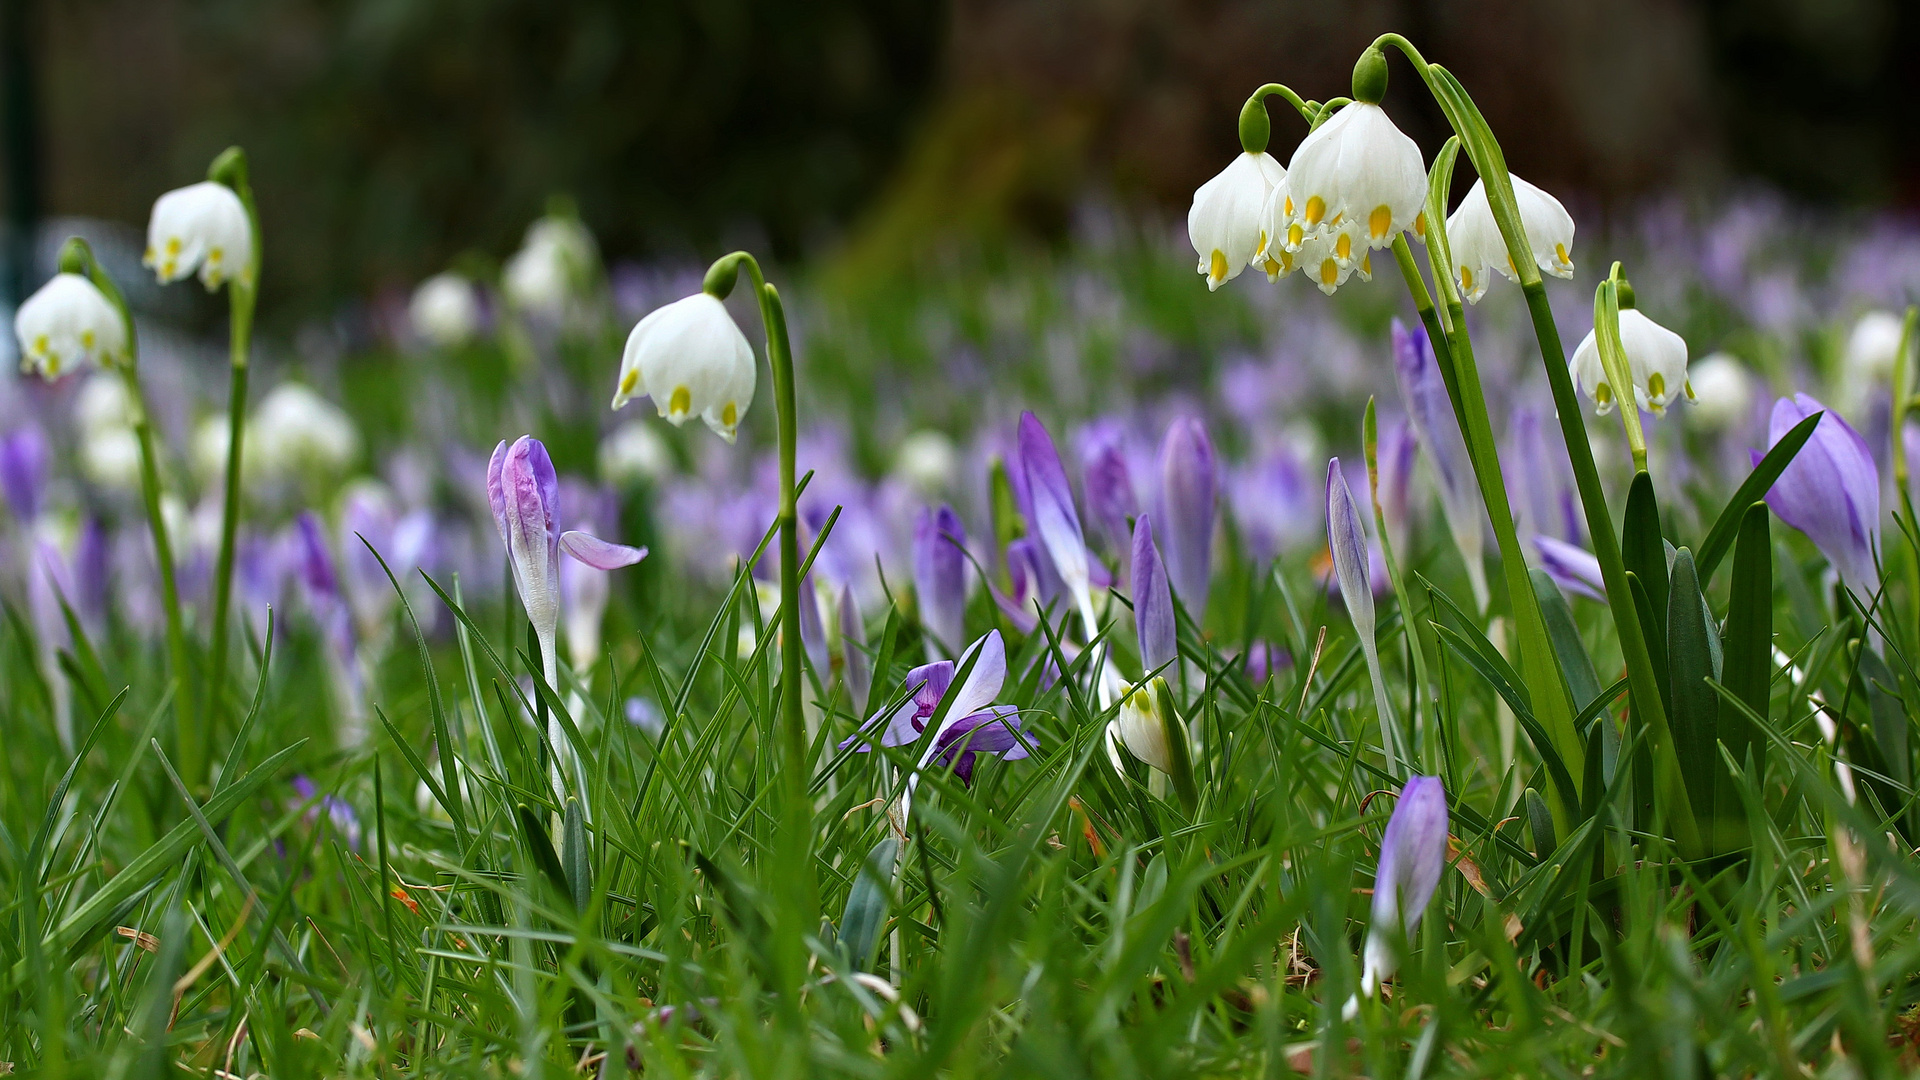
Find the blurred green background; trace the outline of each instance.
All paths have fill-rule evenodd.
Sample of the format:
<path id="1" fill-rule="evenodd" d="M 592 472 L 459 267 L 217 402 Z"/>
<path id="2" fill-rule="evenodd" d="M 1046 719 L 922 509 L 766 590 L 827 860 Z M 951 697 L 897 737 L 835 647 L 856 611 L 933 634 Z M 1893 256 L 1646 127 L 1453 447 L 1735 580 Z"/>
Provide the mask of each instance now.
<path id="1" fill-rule="evenodd" d="M 1747 178 L 1811 202 L 1849 206 L 1920 206 L 1920 151 L 1911 119 L 1920 95 L 1920 5 L 1900 0 L 1334 2 L 1319 0 L 815 0 L 802 4 L 765 0 L 4 0 L 5 189 L 12 236 L 45 217 L 76 215 L 142 224 L 155 194 L 199 177 L 209 157 L 231 142 L 250 149 L 270 249 L 263 301 L 267 326 L 285 328 L 354 299 L 409 285 L 467 252 L 502 258 L 554 193 L 572 196 L 610 260 L 692 261 L 742 243 L 823 268 L 830 288 L 922 263 L 940 248 L 1060 238 L 1076 208 L 1094 201 L 1177 222 L 1194 188 L 1234 152 L 1234 113 L 1251 87 L 1278 78 L 1317 98 L 1343 92 L 1353 57 L 1380 30 L 1399 29 L 1461 76 L 1505 141 L 1513 168 L 1589 215 L 1658 192 L 1706 193 Z M 1440 120 L 1397 64 L 1391 105 L 1405 128 L 1431 152 Z M 1279 117 L 1274 142 L 1283 159 L 1299 131 Z"/>

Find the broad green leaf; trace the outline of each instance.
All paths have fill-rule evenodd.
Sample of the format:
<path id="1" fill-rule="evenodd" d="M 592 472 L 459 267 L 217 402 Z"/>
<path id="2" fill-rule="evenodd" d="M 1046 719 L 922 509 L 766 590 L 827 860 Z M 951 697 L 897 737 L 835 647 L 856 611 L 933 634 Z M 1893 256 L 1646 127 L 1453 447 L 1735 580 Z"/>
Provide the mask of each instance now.
<path id="1" fill-rule="evenodd" d="M 1772 664 L 1772 557 L 1769 512 L 1763 501 L 1750 504 L 1742 518 L 1734 556 L 1721 683 L 1757 716 L 1768 717 Z M 1753 777 L 1763 777 L 1767 743 L 1743 717 L 1720 726 L 1719 737 L 1735 761 L 1744 761 L 1751 750 Z M 1730 807 L 1724 790 L 1715 796 L 1721 803 Z"/>
<path id="2" fill-rule="evenodd" d="M 840 923 L 839 937 L 855 970 L 870 970 L 880 930 L 886 919 L 889 903 L 890 884 L 893 878 L 900 843 L 889 835 L 874 846 L 863 863 L 850 890 L 846 907 Z"/>
<path id="3" fill-rule="evenodd" d="M 1577 712 L 1583 712 L 1603 691 L 1591 659 L 1580 636 L 1570 608 L 1564 596 L 1544 570 L 1530 569 L 1530 578 L 1539 601 L 1546 627 Z"/>
<path id="4" fill-rule="evenodd" d="M 1708 682 L 1720 674 L 1714 670 L 1712 638 L 1715 634 L 1700 590 L 1695 566 L 1690 549 L 1681 548 L 1673 566 L 1668 613 L 1668 636 L 1671 707 L 1668 716 L 1686 790 L 1692 795 L 1695 814 L 1702 822 L 1717 821 L 1715 793 L 1722 773 L 1718 748 L 1718 697 Z"/>

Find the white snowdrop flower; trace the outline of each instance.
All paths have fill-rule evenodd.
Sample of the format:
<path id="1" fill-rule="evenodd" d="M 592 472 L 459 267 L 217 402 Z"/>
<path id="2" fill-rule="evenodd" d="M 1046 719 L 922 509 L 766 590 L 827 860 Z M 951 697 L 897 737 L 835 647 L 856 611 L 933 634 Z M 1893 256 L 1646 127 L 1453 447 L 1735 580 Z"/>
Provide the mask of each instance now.
<path id="1" fill-rule="evenodd" d="M 1427 191 L 1427 176 L 1418 146 L 1397 128 L 1379 105 L 1357 101 L 1340 109 L 1300 142 L 1287 172 L 1288 190 L 1278 204 L 1278 238 L 1288 252 L 1298 252 L 1307 241 L 1317 236 L 1330 236 L 1329 255 L 1340 263 L 1355 263 L 1362 251 L 1388 247 L 1400 231 L 1418 229 Z"/>
<path id="2" fill-rule="evenodd" d="M 1844 356 L 1846 376 L 1862 383 L 1887 379 L 1891 375 L 1900 346 L 1903 332 L 1903 319 L 1887 311 L 1868 311 L 1858 319 L 1849 335 Z"/>
<path id="3" fill-rule="evenodd" d="M 627 339 L 612 409 L 621 409 L 632 396 L 649 395 L 662 416 L 679 426 L 695 415 L 729 443 L 734 440 L 739 422 L 751 403 L 757 376 L 752 349 L 721 300 L 703 291 L 660 308 L 640 320 Z"/>
<path id="4" fill-rule="evenodd" d="M 1517 284 L 1519 277 L 1496 221 L 1482 180 L 1478 180 L 1447 221 L 1446 234 L 1452 256 L 1454 277 L 1463 299 L 1476 304 L 1484 295 L 1493 270 Z M 1512 176 L 1516 204 L 1536 264 L 1542 272 L 1569 279 L 1575 269 L 1570 256 L 1575 228 L 1571 216 L 1554 196 L 1517 176 Z"/>
<path id="5" fill-rule="evenodd" d="M 1620 337 L 1629 365 L 1635 400 L 1642 410 L 1663 416 L 1667 405 L 1678 398 L 1694 401 L 1694 391 L 1688 383 L 1688 355 L 1686 343 L 1679 335 L 1663 327 L 1632 307 L 1619 311 Z M 1609 415 L 1618 396 L 1608 380 L 1600 356 L 1595 333 L 1591 330 L 1575 351 L 1568 367 L 1577 385 L 1595 403 L 1597 415 Z"/>
<path id="6" fill-rule="evenodd" d="M 459 345 L 474 337 L 480 329 L 481 313 L 479 299 L 473 282 L 458 273 L 444 272 L 421 282 L 411 297 L 408 310 L 411 326 L 420 337 L 437 346 L 444 347 Z"/>
<path id="7" fill-rule="evenodd" d="M 1164 773 L 1171 773 L 1173 767 L 1172 750 L 1168 742 L 1168 725 L 1162 715 L 1151 683 L 1144 683 L 1126 694 L 1109 729 L 1110 742 L 1116 740 L 1135 758 Z"/>
<path id="8" fill-rule="evenodd" d="M 103 427 L 82 434 L 80 450 L 80 468 L 91 481 L 104 487 L 130 492 L 139 490 L 141 483 L 141 456 L 138 438 L 130 427 Z"/>
<path id="9" fill-rule="evenodd" d="M 1693 391 L 1696 408 L 1693 414 L 1693 424 L 1709 431 L 1729 430 L 1751 417 L 1755 398 L 1754 378 L 1743 362 L 1726 352 L 1715 352 L 1690 365 L 1687 380 Z"/>
<path id="10" fill-rule="evenodd" d="M 921 430 L 910 433 L 903 439 L 895 455 L 894 472 L 920 493 L 930 496 L 941 494 L 949 489 L 957 477 L 959 466 L 958 454 L 951 439 L 943 433 L 935 430 Z"/>
<path id="11" fill-rule="evenodd" d="M 14 323 L 24 370 L 50 380 L 94 362 L 106 366 L 126 354 L 128 344 L 125 326 L 117 309 L 93 282 L 78 273 L 59 272 L 18 307 Z"/>
<path id="12" fill-rule="evenodd" d="M 77 427 L 86 435 L 116 429 L 130 430 L 138 419 L 138 409 L 120 376 L 105 372 L 100 372 L 91 376 L 82 385 L 75 399 L 74 416 Z"/>
<path id="13" fill-rule="evenodd" d="M 250 423 L 249 448 L 264 475 L 286 475 L 304 471 L 339 472 L 352 463 L 359 450 L 359 434 L 347 413 L 302 384 L 289 382 L 277 386 L 261 400 Z"/>
<path id="14" fill-rule="evenodd" d="M 522 246 L 504 267 L 502 285 L 507 299 L 518 308 L 551 316 L 561 315 L 569 301 L 582 293 L 591 277 L 598 257 L 597 247 L 590 232 L 575 218 L 549 215 L 534 222 L 529 228 Z"/>
<path id="15" fill-rule="evenodd" d="M 1237 276 L 1267 245 L 1268 236 L 1262 227 L 1263 212 L 1273 189 L 1286 177 L 1285 169 L 1266 152 L 1241 152 L 1227 167 L 1196 190 L 1188 221 L 1190 239 L 1199 257 L 1198 272 L 1206 277 L 1210 291 Z"/>
<path id="16" fill-rule="evenodd" d="M 251 224 L 244 205 L 232 188 L 214 181 L 205 181 L 164 193 L 153 205 L 143 263 L 154 271 L 161 285 L 184 279 L 197 270 L 202 282 L 210 292 L 232 278 L 250 285 L 254 277 L 254 254 Z"/>
<path id="17" fill-rule="evenodd" d="M 642 421 L 630 421 L 620 426 L 602 440 L 598 450 L 598 472 L 604 481 L 624 486 L 640 482 L 657 482 L 671 476 L 675 469 L 672 453 L 665 440 L 654 427 Z"/>

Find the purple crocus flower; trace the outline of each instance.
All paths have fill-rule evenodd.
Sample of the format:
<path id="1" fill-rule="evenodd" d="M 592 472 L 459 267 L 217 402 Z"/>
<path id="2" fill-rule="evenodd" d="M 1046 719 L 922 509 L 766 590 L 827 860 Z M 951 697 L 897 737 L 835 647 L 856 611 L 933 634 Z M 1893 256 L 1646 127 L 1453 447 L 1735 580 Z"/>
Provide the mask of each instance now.
<path id="1" fill-rule="evenodd" d="M 47 483 L 50 452 L 45 435 L 35 426 L 25 425 L 0 437 L 0 488 L 16 521 L 22 523 L 30 522 L 38 515 L 42 496 Z"/>
<path id="2" fill-rule="evenodd" d="M 1576 543 L 1582 540 L 1584 528 L 1562 443 L 1548 438 L 1540 413 L 1531 408 L 1516 408 L 1510 416 L 1507 445 L 1502 458 L 1504 477 L 1512 497 L 1516 530 L 1523 539 L 1536 534 Z"/>
<path id="3" fill-rule="evenodd" d="M 1439 776 L 1412 776 L 1403 788 L 1385 831 L 1376 870 L 1371 909 L 1371 924 L 1365 948 L 1360 996 L 1369 996 L 1397 967 L 1392 932 L 1398 928 L 1407 937 L 1415 931 L 1436 890 L 1448 860 L 1448 813 L 1443 785 Z"/>
<path id="4" fill-rule="evenodd" d="M 1382 745 L 1390 773 L 1398 774 L 1402 757 L 1397 727 L 1386 693 L 1375 634 L 1376 625 L 1374 602 L 1369 579 L 1369 545 L 1357 502 L 1348 486 L 1338 457 L 1329 461 L 1327 480 L 1327 517 L 1330 553 L 1340 591 L 1357 635 L 1370 676 L 1382 735 Z"/>
<path id="5" fill-rule="evenodd" d="M 1377 496 L 1381 513 L 1385 520 L 1388 537 L 1398 557 L 1404 562 L 1409 556 L 1409 531 L 1413 510 L 1413 493 L 1412 480 L 1418 457 L 1418 442 L 1410 423 L 1390 423 L 1382 429 L 1377 450 L 1378 476 Z"/>
<path id="6" fill-rule="evenodd" d="M 1125 559 L 1130 540 L 1129 522 L 1139 515 L 1138 501 L 1117 426 L 1108 422 L 1091 427 L 1082 439 L 1082 452 L 1085 465 L 1085 494 L 1090 521 L 1112 551 Z"/>
<path id="7" fill-rule="evenodd" d="M 1431 465 L 1440 489 L 1442 505 L 1454 541 L 1464 560 L 1478 608 L 1484 611 L 1489 597 L 1483 558 L 1483 511 L 1476 479 L 1443 379 L 1423 328 L 1408 329 L 1396 319 L 1391 328 L 1396 377 L 1412 428 Z"/>
<path id="8" fill-rule="evenodd" d="M 1597 557 L 1582 547 L 1544 534 L 1537 534 L 1534 538 L 1535 547 L 1540 557 L 1540 566 L 1563 591 L 1603 601 L 1606 595 L 1603 574 Z"/>
<path id="9" fill-rule="evenodd" d="M 864 716 L 871 690 L 871 675 L 862 617 L 850 586 L 843 586 L 839 604 L 839 626 L 843 659 L 842 678 L 855 715 Z"/>
<path id="10" fill-rule="evenodd" d="M 1143 671 L 1151 675 L 1177 658 L 1175 613 L 1167 572 L 1155 543 L 1149 517 L 1142 514 L 1136 521 L 1132 544 L 1132 572 L 1131 592 Z"/>
<path id="11" fill-rule="evenodd" d="M 307 606 L 327 643 L 329 664 L 341 708 L 339 738 L 344 747 L 358 746 L 365 738 L 367 721 L 353 616 L 343 593 L 334 559 L 327 546 L 325 533 L 316 515 L 304 511 L 296 521 L 297 575 L 303 587 Z"/>
<path id="12" fill-rule="evenodd" d="M 1799 422 L 1817 413 L 1824 413 L 1809 439 L 1765 496 L 1767 504 L 1782 520 L 1803 533 L 1826 555 L 1846 587 L 1864 599 L 1878 591 L 1879 574 L 1876 564 L 1881 513 L 1879 475 L 1866 441 L 1842 418 L 1805 393 L 1777 400 L 1769 419 L 1769 445 L 1776 443 Z M 1757 463 L 1762 454 L 1755 452 L 1752 459 Z"/>
<path id="13" fill-rule="evenodd" d="M 880 726 L 879 745 L 893 747 L 927 743 L 920 757 L 920 769 L 936 758 L 950 764 L 965 783 L 970 781 L 976 753 L 993 753 L 1011 761 L 1028 756 L 1026 745 L 1016 733 L 1021 731 L 1017 708 L 992 704 L 1006 678 L 1005 646 L 997 630 L 973 642 L 959 662 L 943 660 L 913 668 L 905 684 L 914 690 L 911 698 L 887 718 L 875 717 L 862 732 Z M 949 702 L 943 724 L 930 741 L 923 738 L 927 727 L 943 700 Z M 842 749 L 858 744 L 859 753 L 870 749 L 869 734 L 858 733 L 839 743 Z M 954 686 L 956 671 L 976 656 L 966 683 Z M 910 805 L 910 797 L 903 799 L 903 816 Z"/>
<path id="14" fill-rule="evenodd" d="M 1089 560 L 1069 481 L 1049 433 L 1033 413 L 1025 412 L 1021 417 L 1018 433 L 1019 454 L 1031 507 L 1029 518 L 1042 548 L 1081 615 L 1089 639 L 1097 632 L 1091 597 Z"/>
<path id="15" fill-rule="evenodd" d="M 812 667 L 824 687 L 831 679 L 830 653 L 826 632 L 820 609 L 820 596 L 813 572 L 809 572 L 799 583 L 798 609 L 800 634 L 808 664 Z"/>
<path id="16" fill-rule="evenodd" d="M 351 485 L 341 500 L 341 583 L 361 637 L 372 642 L 384 639 L 398 597 L 381 564 L 384 558 L 397 579 L 406 577 L 410 568 L 394 564 L 394 535 L 400 514 L 392 496 L 383 484 L 371 481 Z"/>
<path id="17" fill-rule="evenodd" d="M 964 640 L 964 622 L 969 566 L 966 553 L 966 534 L 959 517 L 950 506 L 944 504 L 937 509 L 922 509 L 914 526 L 912 549 L 913 578 L 922 626 L 928 636 L 927 648 L 929 659 L 948 654 Z"/>
<path id="18" fill-rule="evenodd" d="M 1166 565 L 1172 589 L 1196 621 L 1204 616 L 1210 583 L 1210 560 L 1218 482 L 1217 458 L 1203 424 L 1195 417 L 1176 418 L 1162 442 L 1159 460 L 1162 484 L 1160 502 Z"/>
<path id="19" fill-rule="evenodd" d="M 362 833 L 357 814 L 349 803 L 331 793 L 320 798 L 318 806 L 308 808 L 304 820 L 310 825 L 316 822 L 320 811 L 324 811 L 337 834 L 346 842 L 350 850 L 358 851 Z M 311 779 L 303 774 L 298 774 L 289 781 L 301 805 L 314 802 L 318 790 Z"/>
<path id="20" fill-rule="evenodd" d="M 1264 685 L 1274 673 L 1292 666 L 1292 658 L 1286 650 L 1269 642 L 1256 640 L 1250 646 L 1244 660 L 1244 668 L 1249 681 L 1257 688 Z"/>

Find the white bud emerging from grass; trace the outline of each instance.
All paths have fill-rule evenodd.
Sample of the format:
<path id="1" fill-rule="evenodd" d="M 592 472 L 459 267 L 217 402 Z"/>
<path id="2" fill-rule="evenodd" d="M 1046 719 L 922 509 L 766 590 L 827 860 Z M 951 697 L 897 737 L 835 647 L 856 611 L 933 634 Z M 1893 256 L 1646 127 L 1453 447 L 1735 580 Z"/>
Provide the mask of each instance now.
<path id="1" fill-rule="evenodd" d="M 942 432 L 931 430 L 920 430 L 909 434 L 902 441 L 895 455 L 894 472 L 922 494 L 930 497 L 940 495 L 949 489 L 958 475 L 959 461 L 957 452 L 951 439 Z"/>
<path id="2" fill-rule="evenodd" d="M 1693 424 L 1710 431 L 1718 431 L 1730 429 L 1752 417 L 1755 398 L 1754 377 L 1741 360 L 1725 352 L 1716 352 L 1689 366 L 1688 383 L 1693 389 L 1696 408 L 1693 414 Z"/>
<path id="3" fill-rule="evenodd" d="M 204 181 L 165 193 L 155 202 L 150 219 L 144 265 L 154 270 L 161 285 L 184 279 L 197 270 L 202 283 L 211 292 L 232 278 L 250 285 L 254 277 L 254 256 L 251 224 L 244 205 L 232 188 L 214 181 Z"/>
<path id="4" fill-rule="evenodd" d="M 50 380 L 90 364 L 108 365 L 126 354 L 128 343 L 120 313 L 95 284 L 80 274 L 63 272 L 57 274 L 18 307 L 14 324 L 22 358 L 22 369 Z"/>
<path id="5" fill-rule="evenodd" d="M 517 308 L 552 318 L 564 314 L 568 302 L 583 294 L 594 275 L 599 253 L 591 233 L 576 218 L 548 215 L 530 225 L 521 249 L 510 258 L 503 271 L 502 286 L 507 299 Z"/>
<path id="6" fill-rule="evenodd" d="M 350 465 L 358 454 L 360 442 L 356 427 L 345 412 L 304 385 L 290 382 L 281 384 L 268 393 L 257 406 L 250 424 L 249 452 L 264 476 L 287 475 L 311 471 L 336 474 Z"/>
<path id="7" fill-rule="evenodd" d="M 655 310 L 636 324 L 627 341 L 612 408 L 621 409 L 633 396 L 651 396 L 660 415 L 678 426 L 697 415 L 728 443 L 734 440 L 739 422 L 752 401 L 757 375 L 751 346 L 719 299 L 703 291 Z"/>
<path id="8" fill-rule="evenodd" d="M 598 467 L 601 478 L 608 483 L 625 486 L 641 482 L 658 482 L 674 472 L 674 459 L 666 441 L 655 428 L 642 421 L 631 421 L 623 424 L 603 439 L 598 450 Z"/>

